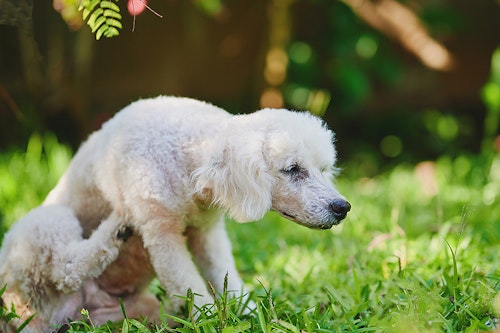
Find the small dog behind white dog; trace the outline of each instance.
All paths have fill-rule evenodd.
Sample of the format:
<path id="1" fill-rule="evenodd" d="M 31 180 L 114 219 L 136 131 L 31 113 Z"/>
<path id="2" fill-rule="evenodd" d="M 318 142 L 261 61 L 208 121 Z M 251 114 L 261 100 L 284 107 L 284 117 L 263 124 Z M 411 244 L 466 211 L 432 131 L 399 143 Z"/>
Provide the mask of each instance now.
<path id="1" fill-rule="evenodd" d="M 117 300 L 99 289 L 93 278 L 98 277 L 103 271 L 118 255 L 119 249 L 129 232 L 127 228 L 119 226 L 116 220 L 103 221 L 87 240 L 82 238 L 82 228 L 70 208 L 58 205 L 49 205 L 35 208 L 13 226 L 5 236 L 0 253 L 0 282 L 8 287 L 2 296 L 3 305 L 9 308 L 13 305 L 20 318 L 14 319 L 12 323 L 17 328 L 34 315 L 24 332 L 47 332 L 52 330 L 50 324 L 61 324 L 68 318 L 80 318 L 79 311 L 83 308 L 88 309 L 92 314 L 94 310 L 107 306 L 118 306 Z M 5 326 L 3 332 L 10 330 Z M 6 323 L 0 323 L 0 327 Z"/>
<path id="2" fill-rule="evenodd" d="M 116 302 L 104 302 L 95 312 L 102 318 L 118 319 L 122 312 L 115 299 L 122 297 L 128 314 L 141 314 L 155 321 L 159 316 L 159 303 L 144 290 L 155 275 L 167 293 L 174 313 L 178 313 L 185 302 L 178 297 L 190 289 L 198 295 L 195 299 L 196 307 L 213 302 L 205 284 L 208 280 L 218 292 L 223 292 L 224 276 L 228 273 L 228 288 L 236 295 L 245 294 L 244 287 L 236 269 L 230 243 L 224 227 L 224 212 L 239 222 L 259 220 L 271 209 L 289 219 L 311 228 L 327 229 L 343 220 L 351 206 L 332 184 L 333 169 L 336 159 L 332 133 L 320 119 L 304 112 L 295 112 L 283 109 L 265 109 L 251 114 L 234 116 L 210 104 L 186 98 L 159 97 L 136 102 L 119 112 L 81 146 L 63 177 L 45 200 L 44 205 L 60 205 L 69 207 L 79 220 L 85 236 L 94 241 L 91 246 L 100 247 L 117 242 L 116 230 L 128 224 L 133 228 L 133 235 L 121 248 L 117 259 L 89 283 L 98 285 L 98 292 L 104 292 Z M 59 265 L 48 258 L 20 277 L 7 281 L 9 292 L 14 296 L 35 294 L 40 285 L 29 285 L 36 276 L 50 274 Z M 26 230 L 37 237 L 38 250 L 52 247 L 64 237 L 51 235 L 53 229 L 44 230 Z M 63 299 L 47 298 L 51 308 L 62 309 L 70 314 L 75 304 Z M 64 233 L 75 224 L 73 219 L 61 221 L 59 233 Z M 61 318 L 39 313 L 44 322 L 60 322 Z M 105 224 L 116 228 L 107 235 L 97 236 Z M 0 265 L 14 265 L 7 249 Z M 29 299 L 23 298 L 26 309 L 39 309 Z M 15 264 L 23 266 L 34 255 Z M 44 219 L 45 211 L 38 211 L 39 218 Z M 22 229 L 17 232 L 17 238 L 23 238 Z M 100 261 L 94 273 L 103 267 Z M 73 251 L 66 251 L 68 257 L 73 256 Z M 94 248 L 87 251 L 100 252 Z"/>

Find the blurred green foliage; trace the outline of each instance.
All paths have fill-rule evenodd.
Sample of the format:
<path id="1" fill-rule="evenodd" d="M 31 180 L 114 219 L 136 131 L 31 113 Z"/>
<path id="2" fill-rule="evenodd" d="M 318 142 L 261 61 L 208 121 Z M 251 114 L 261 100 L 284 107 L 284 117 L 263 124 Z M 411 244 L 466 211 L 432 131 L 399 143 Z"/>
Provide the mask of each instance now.
<path id="1" fill-rule="evenodd" d="M 25 151 L 21 151 L 17 149 L 6 152 L 0 153 L 0 200 L 1 204 L 0 211 L 0 237 L 12 223 L 23 216 L 31 209 L 39 205 L 43 200 L 52 187 L 56 184 L 59 178 L 65 170 L 72 156 L 71 150 L 65 145 L 60 144 L 54 135 L 49 134 L 42 136 L 38 134 L 33 134 L 29 140 Z"/>
<path id="2" fill-rule="evenodd" d="M 497 48 L 492 57 L 491 70 L 491 74 L 489 82 L 484 87 L 482 91 L 482 96 L 487 108 L 487 112 L 484 123 L 483 151 L 489 152 L 493 149 L 492 143 L 498 134 L 500 119 L 500 48 Z"/>
<path id="3" fill-rule="evenodd" d="M 433 108 L 426 108 L 417 113 L 408 114 L 404 111 L 393 113 L 373 119 L 372 128 L 373 132 L 364 137 L 365 142 L 354 141 L 345 145 L 352 148 L 352 154 L 350 161 L 357 165 L 357 175 L 373 176 L 385 170 L 389 170 L 402 163 L 415 163 L 422 159 L 438 159 L 445 156 L 459 160 L 465 155 L 476 155 L 470 163 L 482 165 L 485 169 L 484 180 L 486 180 L 488 171 L 493 159 L 500 151 L 500 138 L 499 134 L 500 114 L 500 47 L 492 54 L 490 78 L 479 93 L 486 110 L 481 129 L 476 129 L 471 115 L 449 111 L 444 111 Z M 367 137 L 375 137 L 376 133 L 383 133 L 373 140 L 366 140 Z M 476 149 L 471 147 L 477 142 L 480 147 Z M 387 125 L 392 122 L 392 127 Z M 423 148 L 425 154 L 421 154 Z"/>
<path id="4" fill-rule="evenodd" d="M 54 130 L 58 138 L 77 147 L 84 137 L 112 113 L 136 98 L 159 93 L 185 95 L 209 100 L 236 113 L 258 109 L 264 88 L 266 53 L 275 46 L 286 53 L 286 72 L 273 87 L 280 91 L 286 107 L 309 110 L 324 117 L 338 134 L 340 156 L 358 161 L 370 176 L 399 163 L 433 159 L 443 154 L 458 155 L 464 152 L 475 153 L 480 150 L 483 127 L 484 111 L 480 104 L 477 91 L 485 76 L 485 66 L 468 66 L 472 59 L 484 64 L 484 55 L 491 53 L 491 39 L 483 36 L 494 35 L 494 27 L 489 30 L 483 27 L 484 22 L 475 22 L 476 17 L 493 6 L 494 0 L 484 0 L 479 2 L 426 0 L 415 3 L 400 0 L 392 1 L 409 9 L 420 21 L 429 35 L 463 60 L 455 72 L 443 73 L 429 69 L 399 42 L 372 27 L 343 0 L 266 1 L 251 5 L 246 1 L 200 0 L 189 2 L 150 2 L 151 7 L 165 14 L 165 20 L 158 20 L 146 15 L 139 20 L 151 20 L 151 24 L 142 24 L 141 31 L 130 34 L 132 19 L 126 12 L 127 1 L 86 0 L 80 5 L 89 7 L 85 14 L 92 19 L 95 32 L 104 26 L 107 8 L 111 18 L 118 19 L 115 3 L 120 6 L 123 28 L 121 37 L 108 42 L 94 42 L 85 38 L 90 32 L 68 33 L 68 26 L 62 25 L 66 41 L 47 43 L 55 30 L 44 28 L 43 22 L 54 21 L 54 17 L 38 9 L 37 39 L 43 60 L 38 69 L 22 68 L 25 73 L 40 73 L 48 82 L 40 81 L 39 86 L 23 89 L 23 79 L 13 85 L 5 84 L 8 92 L 19 107 L 10 107 L 19 114 L 15 118 L 7 112 L 0 114 L 0 123 L 17 125 L 4 127 L 0 143 L 2 147 L 27 140 L 25 132 Z M 273 3 L 281 4 L 278 8 L 287 19 L 272 23 L 271 7 Z M 465 51 L 473 34 L 481 34 L 474 52 Z M 59 5 L 78 8 L 78 0 L 55 0 Z M 17 62 L 14 51 L 1 56 L 5 64 Z M 11 78 L 21 78 L 22 72 L 13 70 L 18 66 L 7 66 Z M 279 45 L 269 45 L 271 36 L 283 36 Z M 484 89 L 488 99 L 494 98 L 495 86 Z M 133 85 L 129 77 L 141 77 L 141 84 Z M 12 39 L 7 47 L 22 51 Z M 48 98 L 30 96 L 29 89 L 39 96 L 52 96 Z M 81 19 L 82 11 L 69 11 Z M 496 127 L 493 118 L 484 123 Z M 244 47 L 249 47 L 260 52 L 246 52 Z M 474 8 L 474 15 L 468 15 L 467 8 Z M 464 78 L 453 83 L 448 77 Z M 151 61 L 137 61 L 144 55 Z M 170 39 L 168 35 L 177 35 L 181 37 Z M 248 73 L 240 68 L 253 68 Z M 121 84 L 126 77 L 130 84 Z M 61 61 L 61 66 L 49 65 Z M 24 127 L 24 132 L 15 127 Z"/>
<path id="5" fill-rule="evenodd" d="M 288 48 L 288 53 L 290 60 L 287 79 L 284 87 L 286 102 L 297 109 L 303 109 L 306 105 L 302 97 L 304 91 L 311 92 L 318 90 L 333 91 L 335 97 L 333 101 L 335 112 L 350 113 L 356 113 L 372 94 L 377 81 L 389 86 L 398 84 L 403 74 L 403 66 L 389 46 L 389 41 L 361 21 L 346 4 L 340 1 L 314 1 L 315 11 L 327 14 L 327 19 L 321 24 L 312 24 L 301 17 L 302 13 L 300 6 L 294 13 L 294 22 L 297 22 L 297 30 L 293 40 Z M 306 24 L 310 25 L 309 29 L 302 28 Z"/>

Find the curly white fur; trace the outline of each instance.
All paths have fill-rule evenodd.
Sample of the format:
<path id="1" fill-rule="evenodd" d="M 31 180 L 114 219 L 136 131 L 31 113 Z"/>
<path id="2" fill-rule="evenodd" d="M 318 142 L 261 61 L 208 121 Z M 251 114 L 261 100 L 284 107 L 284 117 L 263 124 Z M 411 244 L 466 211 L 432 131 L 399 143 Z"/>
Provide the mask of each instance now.
<path id="1" fill-rule="evenodd" d="M 21 317 L 11 322 L 16 328 L 36 312 L 36 315 L 23 332 L 51 332 L 49 324 L 60 324 L 68 318 L 79 318 L 78 312 L 83 306 L 91 311 L 99 307 L 108 306 L 118 306 L 117 302 L 106 293 L 100 290 L 92 279 L 100 275 L 104 270 L 118 255 L 122 241 L 116 236 L 120 229 L 115 220 L 103 221 L 88 239 L 83 239 L 81 226 L 70 208 L 58 205 L 48 205 L 35 208 L 14 225 L 5 236 L 0 254 L 0 281 L 8 287 L 1 298 L 8 309 L 12 303 L 17 313 Z"/>
<path id="2" fill-rule="evenodd" d="M 333 134 L 320 119 L 304 112 L 294 112 L 282 109 L 265 109 L 251 114 L 234 116 L 210 104 L 186 98 L 159 97 L 135 102 L 117 114 L 83 144 L 72 161 L 67 171 L 45 201 L 44 205 L 55 204 L 70 207 L 78 218 L 86 237 L 106 219 L 117 224 L 129 223 L 134 230 L 134 236 L 123 246 L 118 257 L 96 280 L 100 289 L 114 296 L 121 296 L 126 302 L 127 311 L 142 314 L 153 320 L 158 317 L 158 304 L 143 300 L 145 287 L 155 274 L 170 297 L 173 311 L 179 311 L 184 302 L 175 295 L 184 295 L 189 287 L 198 296 L 194 302 L 199 306 L 213 301 L 206 287 L 207 279 L 220 292 L 223 288 L 224 275 L 229 274 L 228 287 L 237 295 L 245 290 L 238 275 L 224 225 L 223 212 L 240 222 L 259 220 L 268 210 L 274 210 L 294 221 L 312 228 L 329 228 L 343 219 L 350 208 L 349 204 L 333 187 L 331 180 L 336 155 L 333 144 Z M 102 307 L 100 314 L 116 315 L 121 310 L 117 307 Z"/>

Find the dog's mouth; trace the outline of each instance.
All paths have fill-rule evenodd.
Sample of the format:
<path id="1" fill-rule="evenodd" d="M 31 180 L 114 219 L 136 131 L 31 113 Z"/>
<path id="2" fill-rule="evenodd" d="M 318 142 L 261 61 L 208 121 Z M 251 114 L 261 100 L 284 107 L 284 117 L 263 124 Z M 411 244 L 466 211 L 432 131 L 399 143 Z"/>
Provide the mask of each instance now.
<path id="1" fill-rule="evenodd" d="M 312 229 L 321 229 L 323 230 L 330 229 L 335 225 L 339 224 L 339 221 L 335 220 L 329 221 L 328 222 L 315 224 L 304 222 L 296 218 L 296 216 L 290 214 L 284 211 L 277 211 L 280 215 L 302 226 Z"/>
<path id="2" fill-rule="evenodd" d="M 279 211 L 280 214 L 284 217 L 291 220 L 296 221 L 296 217 L 294 215 L 288 214 L 289 213 L 283 211 Z"/>

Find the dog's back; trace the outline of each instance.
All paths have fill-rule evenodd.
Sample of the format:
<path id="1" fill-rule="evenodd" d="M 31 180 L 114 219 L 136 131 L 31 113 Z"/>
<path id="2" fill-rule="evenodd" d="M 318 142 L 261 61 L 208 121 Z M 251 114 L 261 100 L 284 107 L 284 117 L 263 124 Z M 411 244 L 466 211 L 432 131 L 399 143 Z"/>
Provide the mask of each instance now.
<path id="1" fill-rule="evenodd" d="M 123 164 L 131 164 L 138 160 L 147 164 L 147 158 L 154 158 L 149 169 L 135 168 L 132 177 L 137 180 L 142 172 L 149 173 L 159 166 L 165 169 L 157 172 L 173 175 L 180 173 L 177 177 L 170 177 L 166 184 L 157 184 L 158 192 L 166 193 L 165 188 L 171 187 L 173 195 L 182 198 L 178 201 L 185 201 L 184 197 L 191 194 L 186 192 L 180 193 L 189 184 L 181 183 L 172 184 L 176 179 L 184 181 L 189 178 L 189 174 L 192 170 L 189 159 L 184 154 L 189 154 L 189 149 L 183 149 L 195 140 L 204 141 L 200 138 L 210 137 L 210 133 L 220 130 L 231 115 L 222 109 L 207 103 L 187 98 L 161 96 L 156 98 L 140 100 L 124 108 L 103 125 L 101 129 L 91 134 L 78 150 L 68 168 L 56 186 L 49 194 L 43 204 L 61 204 L 72 208 L 79 220 L 87 237 L 111 211 L 111 207 L 117 209 L 122 203 L 122 192 L 138 191 L 132 187 L 123 189 L 125 175 L 121 174 L 122 170 L 128 171 L 133 168 L 125 168 Z M 151 151 L 161 151 L 161 155 L 150 156 Z M 201 120 L 203 125 L 198 124 Z"/>

